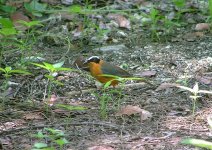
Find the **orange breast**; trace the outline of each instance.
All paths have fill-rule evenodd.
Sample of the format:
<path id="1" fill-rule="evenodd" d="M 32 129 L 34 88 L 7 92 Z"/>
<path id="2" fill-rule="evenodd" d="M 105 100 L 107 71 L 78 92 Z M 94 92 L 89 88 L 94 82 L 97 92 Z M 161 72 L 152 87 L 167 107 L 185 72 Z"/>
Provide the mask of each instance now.
<path id="1" fill-rule="evenodd" d="M 115 78 L 109 77 L 107 77 L 99 76 L 103 74 L 102 69 L 101 71 L 101 66 L 103 62 L 104 61 L 100 61 L 100 62 L 99 64 L 92 62 L 89 63 L 89 65 L 90 71 L 92 76 L 96 78 L 99 82 L 104 83 L 106 83 L 114 79 Z M 115 80 L 113 81 L 112 81 L 111 85 L 114 86 L 118 84 L 118 82 L 119 81 Z"/>

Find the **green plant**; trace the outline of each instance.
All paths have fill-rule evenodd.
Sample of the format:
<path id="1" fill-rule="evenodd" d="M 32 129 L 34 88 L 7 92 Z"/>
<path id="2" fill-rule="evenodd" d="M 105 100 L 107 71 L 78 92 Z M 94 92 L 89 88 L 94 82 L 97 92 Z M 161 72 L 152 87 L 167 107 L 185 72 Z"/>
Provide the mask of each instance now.
<path id="1" fill-rule="evenodd" d="M 16 39 L 18 40 L 14 41 L 14 45 L 16 45 L 21 52 L 21 62 L 19 63 L 23 64 L 25 62 L 24 60 L 25 58 L 30 56 L 32 54 L 30 53 L 32 50 L 32 46 L 36 43 L 37 39 L 35 36 L 35 33 L 38 32 L 35 27 L 39 26 L 43 26 L 40 21 L 32 21 L 28 22 L 21 20 L 20 20 L 17 22 L 27 27 L 27 29 L 25 33 L 25 36 L 20 39 Z"/>
<path id="2" fill-rule="evenodd" d="M 112 99 L 111 95 L 108 93 L 104 91 L 102 95 L 99 97 L 100 109 L 100 117 L 103 119 L 107 118 L 108 112 L 107 114 L 108 110 L 108 105 L 109 101 L 113 100 Z"/>
<path id="3" fill-rule="evenodd" d="M 170 35 L 174 32 L 174 28 L 176 27 L 180 27 L 181 25 L 178 23 L 174 21 L 167 18 L 168 17 L 163 17 L 161 20 L 163 24 L 163 28 L 162 28 L 164 32 L 165 35 Z"/>
<path id="4" fill-rule="evenodd" d="M 18 33 L 14 26 L 13 25 L 12 21 L 10 19 L 6 18 L 0 18 L 0 42 L 1 40 L 0 45 L 0 64 L 2 64 L 3 56 L 4 52 L 9 50 L 12 42 L 13 41 L 17 39 L 13 36 L 16 35 Z"/>
<path id="5" fill-rule="evenodd" d="M 55 83 L 59 85 L 63 85 L 63 84 L 55 79 L 55 73 L 59 72 L 60 71 L 69 71 L 73 70 L 69 68 L 64 68 L 62 67 L 64 63 L 64 61 L 54 64 L 50 64 L 50 63 L 43 62 L 43 64 L 34 63 L 30 63 L 32 64 L 39 67 L 44 69 L 48 71 L 47 75 L 46 73 L 45 76 L 48 79 L 47 84 L 45 90 L 46 91 L 48 89 L 48 97 L 50 96 L 52 85 L 52 83 Z M 45 92 L 44 96 L 44 100 L 46 96 L 46 92 Z"/>
<path id="6" fill-rule="evenodd" d="M 86 108 L 82 106 L 75 106 L 60 104 L 55 105 L 59 108 L 62 108 L 70 111 L 79 110 L 86 110 Z"/>
<path id="7" fill-rule="evenodd" d="M 176 7 L 177 9 L 178 7 L 178 10 L 176 14 L 176 17 L 175 17 L 178 22 L 182 16 L 182 12 L 183 14 L 185 10 L 184 9 L 185 5 L 186 7 L 186 1 L 184 0 L 172 0 L 172 1 Z"/>
<path id="8" fill-rule="evenodd" d="M 0 11 L 2 11 L 8 14 L 11 14 L 16 11 L 16 8 L 14 6 L 6 5 L 5 2 L 7 1 L 1 0 L 0 3 Z"/>
<path id="9" fill-rule="evenodd" d="M 150 26 L 151 35 L 151 39 L 154 40 L 156 39 L 157 40 L 161 39 L 159 38 L 158 29 L 158 25 L 159 19 L 163 16 L 159 15 L 159 11 L 153 7 L 152 7 L 149 13 L 150 14 L 142 14 L 143 16 L 151 20 L 148 22 L 147 21 L 148 26 Z"/>
<path id="10" fill-rule="evenodd" d="M 12 67 L 8 67 L 10 66 L 4 68 L 0 68 L 0 72 L 3 72 L 3 77 L 4 75 L 5 79 L 3 86 L 4 84 L 4 88 L 5 90 L 8 86 L 8 82 L 11 76 L 15 74 L 27 75 L 31 75 L 32 74 L 24 70 L 13 70 Z"/>
<path id="11" fill-rule="evenodd" d="M 198 147 L 210 149 L 212 150 L 212 142 L 206 141 L 207 140 L 195 139 L 191 138 L 187 138 L 182 140 L 181 139 L 181 144 L 192 145 L 196 147 Z M 211 129 L 212 127 L 212 122 L 211 117 L 208 117 L 207 120 L 210 127 Z"/>
<path id="12" fill-rule="evenodd" d="M 70 143 L 66 140 L 64 132 L 60 130 L 49 128 L 44 128 L 44 133 L 40 131 L 36 134 L 32 136 L 35 137 L 42 141 L 47 141 L 47 140 L 51 143 L 49 144 L 48 144 L 44 142 L 36 142 L 33 147 L 32 150 L 54 150 L 58 148 L 58 146 L 60 150 L 62 150 L 65 144 L 66 144 Z"/>
<path id="13" fill-rule="evenodd" d="M 37 2 L 39 1 L 37 0 L 33 0 L 29 3 L 24 3 L 24 6 L 27 11 L 31 13 L 33 13 L 31 14 L 38 17 L 42 17 L 43 14 L 42 13 L 46 12 L 47 4 Z"/>
<path id="14" fill-rule="evenodd" d="M 212 19 L 212 0 L 210 0 L 208 1 L 209 5 L 208 6 L 209 10 L 210 20 Z"/>
<path id="15" fill-rule="evenodd" d="M 212 94 L 212 92 L 210 91 L 203 90 L 199 90 L 199 88 L 198 83 L 194 83 L 196 84 L 192 87 L 194 88 L 190 88 L 183 86 L 176 86 L 178 87 L 185 90 L 190 91 L 193 95 L 190 96 L 190 97 L 192 100 L 192 105 L 193 103 L 192 109 L 192 113 L 194 116 L 196 105 L 196 103 L 197 99 L 201 97 L 199 94 L 201 93 L 208 94 Z"/>
<path id="16" fill-rule="evenodd" d="M 108 110 L 109 101 L 110 102 L 112 101 L 114 102 L 113 103 L 112 107 L 119 108 L 120 104 L 121 97 L 124 95 L 122 93 L 124 85 L 127 80 L 137 80 L 145 82 L 151 84 L 146 80 L 143 78 L 138 78 L 134 77 L 128 78 L 124 78 L 117 76 L 104 74 L 100 76 L 109 77 L 115 78 L 113 80 L 109 81 L 108 82 L 104 84 L 103 91 L 102 95 L 98 97 L 100 104 L 100 117 L 104 119 L 105 118 L 107 118 L 109 108 Z M 121 85 L 119 89 L 114 89 L 116 88 L 110 89 L 109 87 L 114 80 L 116 80 L 120 82 L 119 84 Z M 118 95 L 116 101 L 114 101 L 113 100 L 115 100 L 111 97 L 115 94 L 117 94 Z"/>
<path id="17" fill-rule="evenodd" d="M 15 29 L 13 24 L 11 20 L 7 18 L 0 18 L 0 23 L 1 27 L 0 30 L 0 34 L 4 36 L 4 38 L 8 36 L 14 35 L 18 34 L 17 33 L 16 29 Z"/>

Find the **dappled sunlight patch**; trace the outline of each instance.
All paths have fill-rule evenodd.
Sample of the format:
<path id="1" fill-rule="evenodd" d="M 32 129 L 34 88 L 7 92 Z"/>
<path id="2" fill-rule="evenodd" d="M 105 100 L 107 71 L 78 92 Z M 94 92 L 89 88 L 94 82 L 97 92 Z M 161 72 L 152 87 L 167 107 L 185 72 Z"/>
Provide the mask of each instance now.
<path id="1" fill-rule="evenodd" d="M 166 128 L 173 131 L 178 131 L 183 134 L 197 135 L 200 136 L 207 136 L 210 134 L 209 127 L 207 123 L 207 118 L 211 113 L 212 115 L 212 109 L 208 108 L 206 108 L 196 113 L 194 117 L 192 115 L 183 117 L 173 116 L 167 116 L 164 121 L 162 121 L 161 125 Z"/>
<path id="2" fill-rule="evenodd" d="M 1 123 L 0 126 L 0 134 L 1 132 L 1 131 L 5 131 L 10 129 L 14 129 L 19 127 L 23 127 L 23 126 L 26 122 L 24 120 L 20 119 L 16 119 L 14 120 L 9 122 Z"/>

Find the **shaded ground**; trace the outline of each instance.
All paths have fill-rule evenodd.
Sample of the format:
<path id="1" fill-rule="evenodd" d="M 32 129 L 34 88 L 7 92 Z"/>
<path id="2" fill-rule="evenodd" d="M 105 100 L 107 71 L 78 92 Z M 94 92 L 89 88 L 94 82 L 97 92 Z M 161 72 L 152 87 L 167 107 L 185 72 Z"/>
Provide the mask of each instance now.
<path id="1" fill-rule="evenodd" d="M 128 36 L 118 43 L 123 46 L 120 50 L 102 51 L 94 49 L 104 47 L 100 42 L 94 46 L 90 43 L 86 44 L 89 41 L 87 37 L 80 43 L 73 44 L 71 48 L 65 44 L 51 45 L 51 39 L 42 38 L 33 48 L 35 49 L 34 54 L 42 52 L 44 58 L 49 62 L 54 62 L 60 59 L 66 59 L 66 67 L 73 67 L 73 63 L 78 56 L 84 55 L 86 58 L 93 55 L 97 55 L 107 61 L 120 66 L 124 66 L 128 71 L 136 76 L 140 76 L 144 71 L 156 71 L 156 74 L 149 79 L 153 85 L 133 86 L 107 90 L 97 89 L 95 85 L 95 80 L 85 71 L 62 72 L 57 75 L 57 79 L 64 83 L 64 86 L 53 86 L 52 91 L 57 97 L 57 103 L 78 106 L 84 106 L 88 110 L 76 111 L 67 111 L 54 106 L 46 108 L 45 103 L 48 103 L 48 99 L 43 100 L 43 95 L 47 80 L 42 76 L 44 72 L 40 70 L 33 70 L 35 75 L 30 77 L 15 76 L 11 78 L 11 81 L 17 83 L 12 85 L 13 95 L 1 96 L 0 98 L 4 100 L 4 105 L 1 106 L 0 119 L 0 141 L 4 149 L 31 149 L 32 145 L 38 140 L 31 136 L 46 127 L 50 127 L 64 131 L 65 137 L 70 143 L 63 149 L 92 150 L 110 150 L 114 149 L 133 150 L 164 149 L 174 149 L 178 150 L 195 149 L 189 146 L 181 145 L 179 142 L 182 138 L 189 137 L 208 139 L 212 136 L 207 123 L 207 117 L 212 113 L 210 95 L 204 95 L 197 101 L 196 114 L 192 117 L 192 102 L 190 98 L 190 93 L 181 89 L 167 87 L 161 90 L 155 90 L 163 83 L 179 83 L 188 87 L 193 87 L 194 83 L 198 80 L 200 89 L 210 90 L 211 86 L 212 46 L 211 42 L 212 38 L 210 33 L 190 40 L 186 40 L 187 32 L 184 30 L 175 37 L 169 39 L 170 42 L 150 42 L 150 39 L 146 37 L 148 31 L 137 32 L 136 30 L 131 32 L 127 30 L 126 32 Z M 152 113 L 152 117 L 142 121 L 138 114 L 127 116 L 116 116 L 116 114 L 121 107 L 127 105 L 136 105 Z M 100 102 L 104 97 L 108 102 L 107 117 L 104 119 L 100 118 Z M 6 62 L 15 56 L 11 55 L 5 58 Z M 129 81 L 125 84 L 135 84 L 135 81 Z M 119 44 L 106 44 L 117 46 Z M 77 50 L 81 45 L 83 49 Z M 3 77 L 0 80 L 3 84 Z M 81 92 L 86 90 L 90 92 Z M 46 140 L 47 143 L 51 141 Z"/>

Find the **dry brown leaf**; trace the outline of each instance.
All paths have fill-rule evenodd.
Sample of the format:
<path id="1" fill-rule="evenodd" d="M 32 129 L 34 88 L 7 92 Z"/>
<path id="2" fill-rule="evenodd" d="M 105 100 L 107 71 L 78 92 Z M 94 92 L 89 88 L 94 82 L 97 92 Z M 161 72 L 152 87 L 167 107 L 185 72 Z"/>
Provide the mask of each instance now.
<path id="1" fill-rule="evenodd" d="M 145 120 L 152 117 L 152 114 L 150 112 L 140 108 L 139 106 L 127 105 L 127 106 L 122 108 L 116 115 L 118 116 L 127 115 L 129 116 L 135 114 L 139 114 L 141 119 L 141 121 Z"/>
<path id="2" fill-rule="evenodd" d="M 195 30 L 198 31 L 209 30 L 210 29 L 210 25 L 207 23 L 198 23 L 197 25 L 196 23 Z"/>
<path id="3" fill-rule="evenodd" d="M 202 32 L 194 32 L 190 33 L 187 33 L 183 35 L 183 38 L 184 40 L 192 42 L 200 38 L 204 37 L 204 33 Z"/>
<path id="4" fill-rule="evenodd" d="M 150 77 L 155 76 L 157 72 L 155 71 L 145 71 L 141 73 L 141 76 L 144 77 Z"/>
<path id="5" fill-rule="evenodd" d="M 28 16 L 25 15 L 21 12 L 16 12 L 10 15 L 12 16 L 10 16 L 11 20 L 12 20 L 15 27 L 17 29 L 21 31 L 25 31 L 25 30 L 29 28 L 18 22 L 18 21 L 22 20 L 28 22 L 30 22 L 30 18 L 29 20 Z"/>
<path id="6" fill-rule="evenodd" d="M 195 33 L 196 37 L 200 37 L 200 38 L 204 36 L 204 32 L 195 32 L 194 35 Z"/>
<path id="7" fill-rule="evenodd" d="M 56 102 L 58 99 L 58 97 L 54 94 L 53 93 L 49 99 L 45 99 L 44 102 L 50 106 L 53 106 Z"/>
<path id="8" fill-rule="evenodd" d="M 211 84 L 212 80 L 212 77 L 202 76 L 197 76 L 195 77 L 198 82 L 199 80 L 199 82 L 207 85 Z"/>
<path id="9" fill-rule="evenodd" d="M 163 83 L 154 91 L 159 91 L 169 88 L 177 87 L 181 85 L 173 83 Z"/>
<path id="10" fill-rule="evenodd" d="M 45 119 L 39 114 L 41 113 L 37 113 L 31 112 L 33 113 L 28 113 L 23 116 L 23 119 L 28 120 L 40 120 Z"/>
<path id="11" fill-rule="evenodd" d="M 119 14 L 108 14 L 108 16 L 106 16 L 110 19 L 113 19 L 114 20 L 118 23 L 119 27 L 130 29 L 131 28 L 130 23 L 130 21 L 126 18 L 123 16 Z"/>
<path id="12" fill-rule="evenodd" d="M 142 113 L 140 115 L 141 121 L 147 120 L 147 119 L 152 117 L 152 113 L 151 113 L 148 111 L 142 109 Z"/>
<path id="13" fill-rule="evenodd" d="M 124 107 L 115 115 L 119 116 L 124 115 L 130 115 L 140 113 L 142 113 L 142 109 L 138 106 L 128 105 Z"/>

